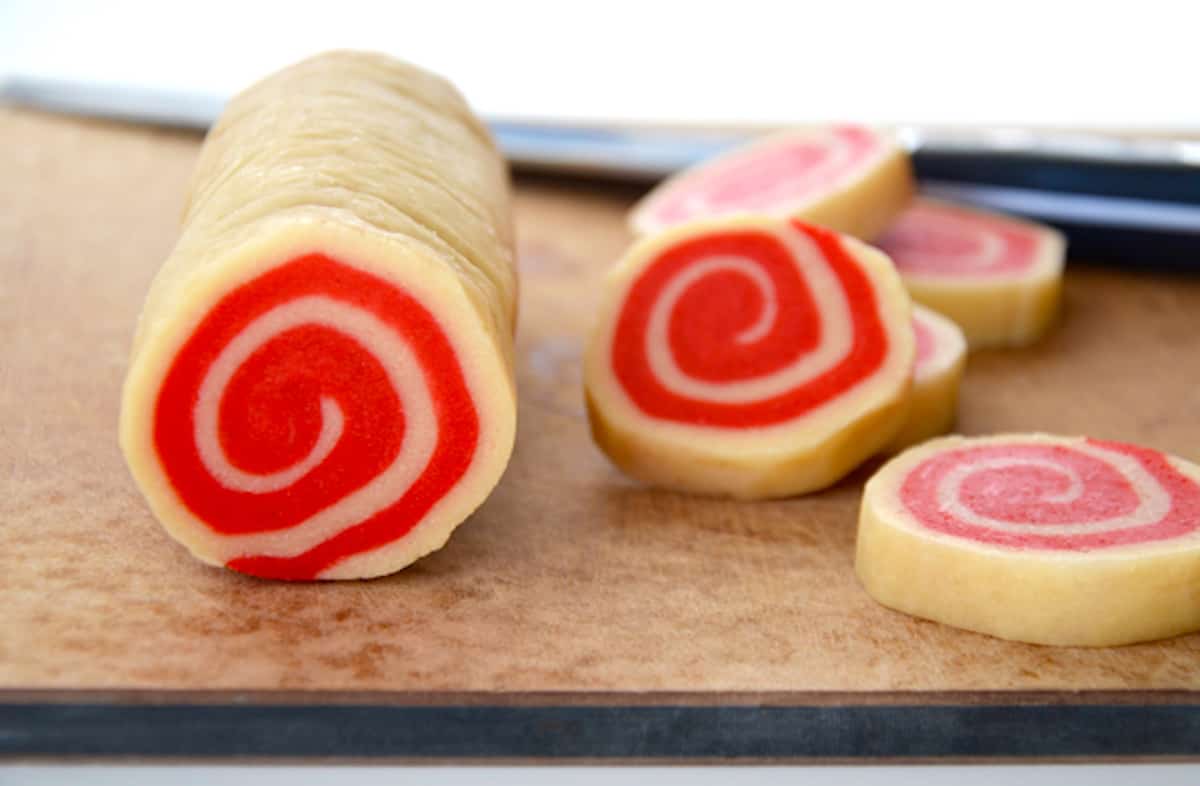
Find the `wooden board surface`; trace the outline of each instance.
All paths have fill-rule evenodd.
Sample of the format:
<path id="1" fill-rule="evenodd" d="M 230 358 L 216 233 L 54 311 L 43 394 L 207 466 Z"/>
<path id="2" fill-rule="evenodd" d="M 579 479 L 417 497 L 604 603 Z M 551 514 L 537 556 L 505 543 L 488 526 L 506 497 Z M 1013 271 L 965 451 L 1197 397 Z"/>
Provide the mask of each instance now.
<path id="1" fill-rule="evenodd" d="M 369 582 L 298 585 L 263 582 L 198 564 L 168 538 L 149 514 L 124 467 L 116 442 L 118 399 L 134 320 L 150 279 L 170 248 L 198 141 L 194 136 L 3 110 L 0 122 L 0 685 L 5 689 L 276 690 L 428 692 L 669 692 L 694 699 L 736 691 L 765 697 L 817 691 L 850 692 L 860 702 L 901 692 L 1200 690 L 1200 635 L 1110 650 L 1056 649 L 1014 644 L 914 619 L 880 608 L 865 595 L 851 573 L 855 518 L 865 469 L 826 493 L 781 502 L 737 504 L 649 490 L 623 478 L 591 444 L 582 411 L 579 358 L 600 275 L 629 241 L 622 218 L 636 192 L 543 181 L 522 181 L 516 194 L 522 280 L 519 435 L 513 462 L 493 496 L 443 550 L 398 575 Z M 1040 429 L 1135 441 L 1200 461 L 1200 280 L 1128 274 L 1072 265 L 1067 281 L 1065 322 L 1032 350 L 980 353 L 971 358 L 960 412 L 963 433 Z"/>

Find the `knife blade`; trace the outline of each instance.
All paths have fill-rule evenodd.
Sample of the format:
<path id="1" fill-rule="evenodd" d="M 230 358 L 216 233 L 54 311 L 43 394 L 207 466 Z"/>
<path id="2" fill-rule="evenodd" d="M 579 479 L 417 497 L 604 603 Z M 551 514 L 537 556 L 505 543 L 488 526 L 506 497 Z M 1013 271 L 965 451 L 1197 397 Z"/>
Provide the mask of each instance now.
<path id="1" fill-rule="evenodd" d="M 911 153 L 922 191 L 930 195 L 1028 217 L 1057 227 L 1067 234 L 1073 257 L 1137 267 L 1200 270 L 1200 141 L 998 128 L 934 129 L 901 125 L 895 132 Z M 765 129 L 701 129 L 599 124 L 566 124 L 555 121 L 491 118 L 488 124 L 515 170 L 649 183 L 744 143 Z M 0 83 L 0 101 L 59 112 L 168 126 L 205 129 L 217 118 L 225 101 L 223 96 L 146 88 L 142 86 L 52 79 L 16 73 Z"/>

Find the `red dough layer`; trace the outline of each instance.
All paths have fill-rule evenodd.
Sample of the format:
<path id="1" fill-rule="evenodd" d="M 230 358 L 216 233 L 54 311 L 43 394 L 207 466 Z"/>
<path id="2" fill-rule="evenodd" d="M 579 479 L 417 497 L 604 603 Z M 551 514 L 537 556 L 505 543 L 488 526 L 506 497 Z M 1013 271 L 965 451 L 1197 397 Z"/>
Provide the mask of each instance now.
<path id="1" fill-rule="evenodd" d="M 1085 484 L 1081 496 L 1069 503 L 1047 502 L 1046 498 L 1066 491 L 1069 481 L 1063 474 L 1031 465 L 975 471 L 962 483 L 960 501 L 977 514 L 1015 524 L 1042 525 L 1085 524 L 1132 513 L 1139 504 L 1139 493 L 1119 471 L 1095 456 L 1060 445 L 1026 444 L 989 445 L 949 451 L 923 462 L 906 477 L 899 492 L 901 502 L 919 522 L 930 529 L 965 539 L 1025 549 L 1081 551 L 1107 547 L 1136 544 L 1179 537 L 1200 528 L 1200 485 L 1172 467 L 1164 455 L 1156 451 L 1120 443 L 1088 440 L 1090 444 L 1131 457 L 1160 484 L 1171 500 L 1170 510 L 1159 520 L 1149 524 L 1104 532 L 1076 534 L 1021 534 L 992 529 L 958 519 L 940 509 L 937 497 L 938 482 L 967 457 L 973 462 L 986 459 L 1037 459 L 1073 469 Z"/>
<path id="2" fill-rule="evenodd" d="M 756 231 L 723 232 L 690 239 L 662 253 L 642 273 L 627 293 L 614 333 L 611 361 L 617 379 L 639 408 L 652 417 L 691 424 L 744 428 L 777 424 L 799 416 L 835 398 L 878 370 L 889 351 L 888 337 L 879 318 L 876 296 L 870 281 L 832 232 L 795 221 L 793 226 L 815 242 L 846 293 L 855 335 L 850 353 L 826 372 L 779 396 L 750 403 L 720 403 L 681 396 L 662 385 L 655 375 L 646 352 L 646 336 L 652 309 L 668 283 L 692 265 L 714 256 L 741 256 L 756 261 L 773 282 L 779 303 L 778 316 L 770 333 L 751 343 L 738 343 L 734 337 L 754 323 L 763 306 L 760 292 L 741 275 L 719 271 L 696 282 L 676 303 L 668 331 L 671 349 L 682 372 L 710 382 L 749 380 L 777 372 L 820 344 L 822 327 L 816 303 L 787 246 L 772 234 Z"/>
<path id="3" fill-rule="evenodd" d="M 678 223 L 699 213 L 707 215 L 737 211 L 768 212 L 772 208 L 796 202 L 804 198 L 827 190 L 863 164 L 879 147 L 878 139 L 867 129 L 851 126 L 833 128 L 831 133 L 842 145 L 831 147 L 818 138 L 800 138 L 777 144 L 768 144 L 727 166 L 716 164 L 712 172 L 701 175 L 664 200 L 655 211 L 655 218 L 662 223 Z M 834 162 L 829 159 L 839 151 L 845 151 L 845 157 Z"/>
<path id="4" fill-rule="evenodd" d="M 888 254 L 902 273 L 953 276 L 981 276 L 1018 273 L 1028 269 L 1036 260 L 1039 237 L 1033 230 L 1016 223 L 935 205 L 919 203 L 905 212 L 875 243 Z M 988 237 L 1001 245 L 993 257 L 980 264 L 980 257 L 988 243 Z"/>
<path id="5" fill-rule="evenodd" d="M 219 440 L 232 465 L 261 475 L 285 468 L 304 457 L 313 447 L 320 431 L 320 397 L 335 398 L 344 413 L 344 431 L 335 448 L 323 462 L 288 488 L 266 494 L 235 491 L 222 486 L 204 467 L 194 437 L 194 411 L 202 381 L 219 353 L 250 323 L 274 307 L 306 296 L 319 295 L 347 303 L 374 315 L 405 338 L 423 368 L 436 411 L 438 439 L 427 469 L 396 502 L 367 520 L 351 526 L 303 554 L 288 559 L 246 555 L 228 562 L 231 569 L 269 578 L 310 579 L 343 558 L 375 548 L 404 537 L 459 480 L 470 465 L 479 436 L 478 416 L 452 346 L 433 317 L 420 303 L 388 282 L 317 253 L 290 261 L 229 293 L 210 311 L 174 359 L 157 398 L 154 438 L 157 454 L 174 489 L 189 510 L 215 532 L 231 535 L 282 530 L 297 525 L 365 485 L 390 465 L 400 451 L 405 429 L 404 411 L 378 360 L 353 338 L 327 325 L 306 325 L 282 332 L 263 345 L 235 372 L 219 405 Z"/>

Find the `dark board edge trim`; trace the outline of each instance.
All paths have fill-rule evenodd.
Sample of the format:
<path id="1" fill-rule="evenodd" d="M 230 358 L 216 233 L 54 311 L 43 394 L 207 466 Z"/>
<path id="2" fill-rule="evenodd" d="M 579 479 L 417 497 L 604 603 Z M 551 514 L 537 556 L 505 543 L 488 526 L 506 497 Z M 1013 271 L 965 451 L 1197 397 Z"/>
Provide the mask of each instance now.
<path id="1" fill-rule="evenodd" d="M 875 757 L 708 757 L 609 757 L 444 757 L 382 756 L 364 757 L 342 756 L 277 756 L 199 757 L 195 756 L 87 755 L 38 754 L 34 755 L 0 756 L 0 767 L 26 765 L 61 765 L 75 767 L 94 765 L 158 766 L 275 767 L 311 766 L 368 767 L 456 767 L 460 768 L 583 767 L 783 767 L 834 766 L 857 767 L 989 765 L 993 766 L 1100 765 L 1184 765 L 1200 763 L 1200 754 L 1184 755 L 1015 756 Z"/>
<path id="2" fill-rule="evenodd" d="M 781 707 L 911 706 L 1102 705 L 1200 705 L 1200 689 L 1121 690 L 897 691 L 407 691 L 373 690 L 243 690 L 234 689 L 190 690 L 146 688 L 84 689 L 47 688 L 0 688 L 0 705 L 35 704 L 58 705 L 104 704 L 119 705 L 313 705 L 380 705 L 422 707 L 502 706 L 521 707 L 555 706 L 634 707 L 673 706 L 705 707 L 728 706 Z"/>
<path id="3" fill-rule="evenodd" d="M 0 756 L 7 758 L 155 758 L 287 760 L 311 759 L 487 762 L 492 761 L 711 762 L 1044 760 L 1200 758 L 1200 696 L 1190 700 L 1149 703 L 1043 703 L 703 704 L 568 704 L 292 703 L 0 702 Z"/>

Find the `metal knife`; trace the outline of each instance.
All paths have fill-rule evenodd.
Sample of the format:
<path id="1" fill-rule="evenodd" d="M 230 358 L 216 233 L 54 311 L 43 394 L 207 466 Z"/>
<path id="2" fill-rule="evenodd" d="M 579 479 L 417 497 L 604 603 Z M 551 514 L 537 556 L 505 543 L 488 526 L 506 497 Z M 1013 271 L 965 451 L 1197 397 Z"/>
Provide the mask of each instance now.
<path id="1" fill-rule="evenodd" d="M 1200 140 L 1161 139 L 997 128 L 948 130 L 903 126 L 896 133 L 912 154 L 923 193 L 1032 218 L 1056 226 L 1067 234 L 1073 257 L 1134 267 L 1200 271 Z M 649 183 L 738 145 L 764 129 L 715 130 L 614 125 L 584 125 L 494 118 L 489 123 L 501 147 L 517 170 Z M 0 101 L 56 111 L 177 127 L 207 128 L 221 112 L 223 97 L 112 84 L 55 80 L 27 75 L 11 75 L 0 84 Z"/>

